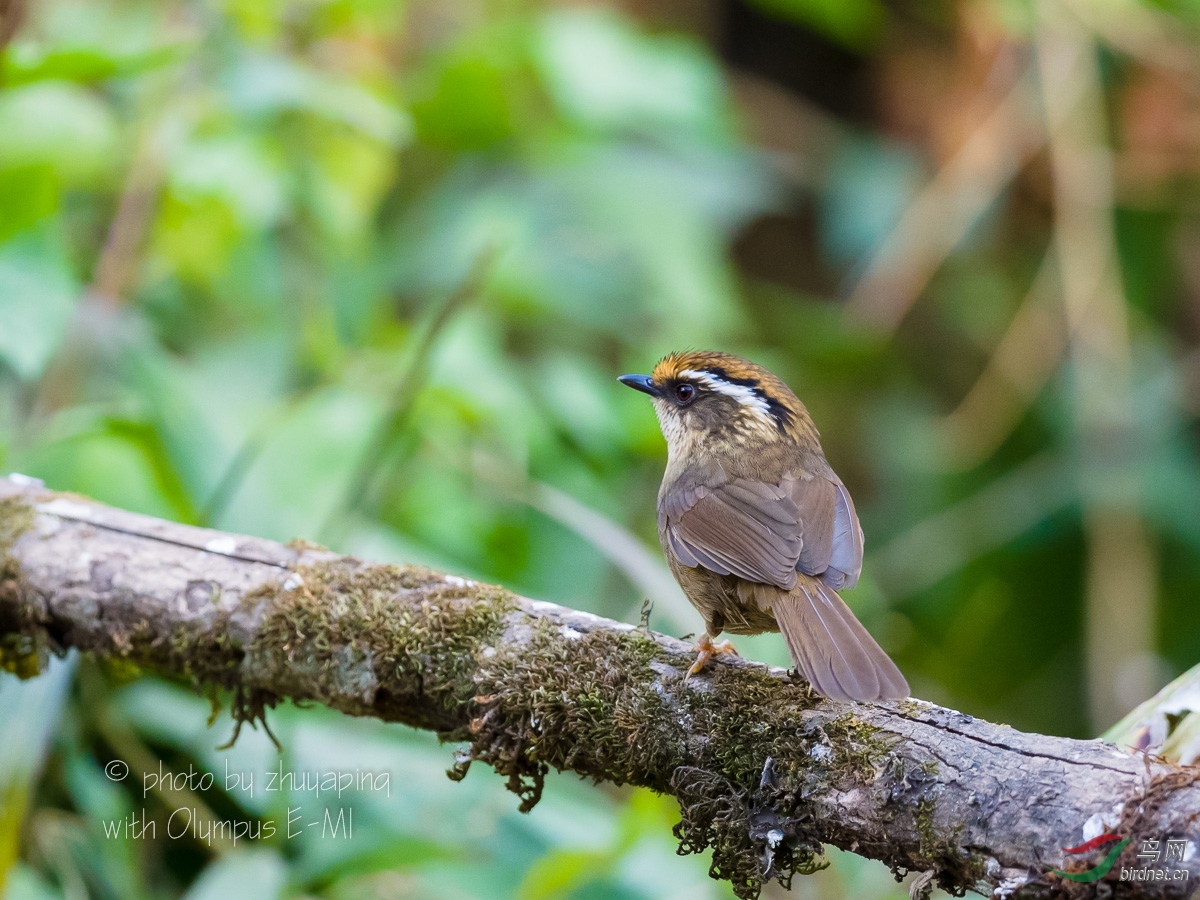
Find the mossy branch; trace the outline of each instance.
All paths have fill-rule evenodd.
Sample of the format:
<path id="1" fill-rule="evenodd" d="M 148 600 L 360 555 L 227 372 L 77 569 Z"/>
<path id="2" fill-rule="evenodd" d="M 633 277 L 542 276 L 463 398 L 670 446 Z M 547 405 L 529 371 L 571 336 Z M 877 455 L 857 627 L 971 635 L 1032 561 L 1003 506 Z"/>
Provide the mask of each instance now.
<path id="1" fill-rule="evenodd" d="M 721 660 L 699 678 L 683 679 L 693 654 L 679 640 L 426 569 L 368 564 L 300 543 L 286 546 L 131 514 L 19 479 L 0 480 L 0 666 L 25 676 L 36 674 L 48 653 L 72 648 L 234 691 L 236 717 L 253 720 L 282 698 L 317 701 L 346 713 L 405 723 L 467 745 L 450 774 L 461 779 L 472 761 L 483 761 L 505 776 L 525 811 L 535 806 L 550 768 L 613 783 L 641 785 L 679 798 L 682 819 L 675 829 L 681 852 L 712 851 L 712 875 L 730 880 L 738 897 L 754 897 L 765 881 L 821 868 L 821 844 L 832 844 L 905 871 L 929 873 L 919 884 L 1004 897 L 1183 897 L 1200 877 L 1200 853 L 1167 864 L 1180 880 L 1136 883 L 1117 881 L 1119 868 L 1134 866 L 1141 839 L 1195 838 L 1200 802 L 1198 772 L 1122 751 L 1109 744 L 1026 734 L 919 701 L 863 705 L 822 701 L 787 673 L 743 660 Z M 1135 840 L 1102 882 L 1081 885 L 1048 872 L 1091 867 L 1097 859 L 1063 853 L 1103 827 Z"/>

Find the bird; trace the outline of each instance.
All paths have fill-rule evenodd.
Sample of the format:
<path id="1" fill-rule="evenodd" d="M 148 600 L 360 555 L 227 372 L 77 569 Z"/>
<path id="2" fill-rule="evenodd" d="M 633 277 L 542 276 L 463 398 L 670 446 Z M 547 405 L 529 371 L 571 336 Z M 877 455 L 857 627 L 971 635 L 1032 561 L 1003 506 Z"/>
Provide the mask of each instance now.
<path id="1" fill-rule="evenodd" d="M 780 378 L 749 360 L 718 351 L 669 352 L 648 374 L 621 375 L 619 382 L 651 396 L 669 454 L 657 501 L 658 536 L 670 570 L 705 623 L 705 633 L 697 643 L 698 656 L 686 677 L 697 675 L 716 654 L 736 653 L 729 641 L 713 642 L 722 632 L 743 635 L 782 631 L 796 669 L 819 695 L 836 700 L 873 701 L 908 697 L 909 686 L 899 670 L 837 593 L 858 583 L 863 561 L 863 533 L 849 492 L 826 460 L 816 428 L 805 406 Z"/>

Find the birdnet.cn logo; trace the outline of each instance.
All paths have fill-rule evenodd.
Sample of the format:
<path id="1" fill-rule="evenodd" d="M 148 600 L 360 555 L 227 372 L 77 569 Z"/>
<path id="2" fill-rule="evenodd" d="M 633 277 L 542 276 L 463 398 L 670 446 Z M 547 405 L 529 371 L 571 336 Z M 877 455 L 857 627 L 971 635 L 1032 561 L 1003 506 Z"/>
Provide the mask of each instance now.
<path id="1" fill-rule="evenodd" d="M 1149 862 L 1183 862 L 1192 855 L 1189 851 L 1194 849 L 1186 839 L 1143 840 L 1137 858 L 1144 861 L 1141 866 L 1122 866 L 1119 871 L 1119 881 L 1187 881 L 1189 874 L 1187 869 L 1168 866 L 1151 867 Z M 1063 852 L 1072 855 L 1086 855 L 1103 848 L 1106 854 L 1096 865 L 1085 871 L 1074 872 L 1051 868 L 1051 872 L 1067 880 L 1084 883 L 1095 882 L 1106 876 L 1113 868 L 1121 854 L 1133 839 L 1116 834 L 1102 834 L 1076 847 L 1063 847 Z"/>

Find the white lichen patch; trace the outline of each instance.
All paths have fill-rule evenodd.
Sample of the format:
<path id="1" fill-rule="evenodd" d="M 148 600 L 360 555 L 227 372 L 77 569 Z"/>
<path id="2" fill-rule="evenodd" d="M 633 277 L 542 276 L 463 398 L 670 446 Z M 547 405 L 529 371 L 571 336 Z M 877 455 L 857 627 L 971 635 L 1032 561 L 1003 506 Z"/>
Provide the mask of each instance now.
<path id="1" fill-rule="evenodd" d="M 350 645 L 346 645 L 339 648 L 335 656 L 336 664 L 331 667 L 335 687 L 341 693 L 361 699 L 365 703 L 373 703 L 378 683 L 373 667 L 373 652 Z"/>
<path id="2" fill-rule="evenodd" d="M 293 591 L 304 586 L 304 580 L 298 573 L 291 573 L 285 580 L 282 587 L 284 591 Z"/>
<path id="3" fill-rule="evenodd" d="M 230 536 L 221 536 L 212 539 L 205 544 L 204 549 L 209 552 L 225 555 L 230 555 L 236 552 L 237 548 L 237 540 Z"/>
<path id="4" fill-rule="evenodd" d="M 1082 828 L 1082 834 L 1083 842 L 1087 842 L 1100 835 L 1106 833 L 1117 826 L 1120 820 L 1120 813 L 1123 809 L 1123 804 L 1110 813 L 1096 813 L 1086 820 Z"/>
<path id="5" fill-rule="evenodd" d="M 529 600 L 528 604 L 534 611 L 551 613 L 560 612 L 570 612 L 568 609 L 552 602 L 536 600 Z"/>
<path id="6" fill-rule="evenodd" d="M 810 757 L 818 762 L 824 762 L 832 759 L 834 752 L 830 746 L 823 744 L 814 744 L 809 752 Z"/>
<path id="7" fill-rule="evenodd" d="M 764 871 L 771 871 L 776 850 L 784 838 L 783 832 L 778 829 L 771 829 L 766 836 L 766 841 L 767 845 L 764 850 L 763 859 Z"/>
<path id="8" fill-rule="evenodd" d="M 93 514 L 92 507 L 62 497 L 35 506 L 38 512 L 66 518 L 90 521 Z"/>
<path id="9" fill-rule="evenodd" d="M 636 626 L 630 624 L 609 619 L 583 611 L 575 610 L 551 602 L 536 600 L 526 600 L 526 604 L 533 612 L 548 614 L 573 621 L 588 630 L 598 627 L 622 631 L 630 631 L 635 630 Z"/>
<path id="10" fill-rule="evenodd" d="M 14 472 L 8 475 L 8 479 L 11 483 L 21 487 L 44 488 L 44 481 L 38 478 Z"/>
<path id="11" fill-rule="evenodd" d="M 1012 875 L 1006 878 L 999 883 L 995 889 L 992 896 L 997 900 L 1005 900 L 1013 894 L 1019 889 L 1029 883 L 1031 879 L 1026 873 Z"/>
<path id="12" fill-rule="evenodd" d="M 576 640 L 582 637 L 584 635 L 575 629 L 568 625 L 562 625 L 559 630 L 562 636 L 570 640 Z"/>
<path id="13" fill-rule="evenodd" d="M 34 519 L 34 527 L 36 532 L 40 537 L 45 538 L 50 537 L 57 533 L 62 527 L 62 520 L 54 515 L 37 514 Z"/>
<path id="14" fill-rule="evenodd" d="M 443 576 L 445 583 L 449 584 L 455 587 L 463 588 L 476 586 L 477 583 L 471 580 L 463 578 L 459 576 L 450 575 Z"/>

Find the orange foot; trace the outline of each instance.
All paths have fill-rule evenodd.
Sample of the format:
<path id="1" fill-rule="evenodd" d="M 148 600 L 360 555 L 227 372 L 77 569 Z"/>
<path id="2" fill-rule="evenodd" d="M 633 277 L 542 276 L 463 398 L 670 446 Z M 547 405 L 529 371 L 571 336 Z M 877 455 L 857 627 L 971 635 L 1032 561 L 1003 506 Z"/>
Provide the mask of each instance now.
<path id="1" fill-rule="evenodd" d="M 685 678 L 689 678 L 703 670 L 709 661 L 716 655 L 730 655 L 735 656 L 739 655 L 731 642 L 727 640 L 716 643 L 713 642 L 708 634 L 704 634 L 697 643 L 698 657 L 689 669 Z"/>

